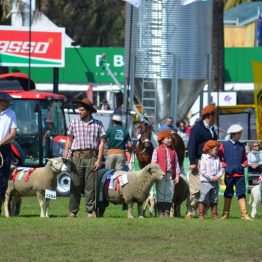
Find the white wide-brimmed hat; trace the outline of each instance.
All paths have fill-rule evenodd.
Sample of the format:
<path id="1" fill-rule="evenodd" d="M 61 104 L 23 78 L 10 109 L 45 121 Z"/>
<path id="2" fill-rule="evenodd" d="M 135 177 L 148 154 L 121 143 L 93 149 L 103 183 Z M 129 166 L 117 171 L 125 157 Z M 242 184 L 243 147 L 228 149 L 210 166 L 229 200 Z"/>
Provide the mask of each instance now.
<path id="1" fill-rule="evenodd" d="M 119 122 L 123 123 L 122 122 L 122 118 L 121 115 L 113 115 L 112 120 Z"/>
<path id="2" fill-rule="evenodd" d="M 234 124 L 230 126 L 227 131 L 227 134 L 238 133 L 242 131 L 243 131 L 243 127 L 241 125 L 237 124 Z"/>

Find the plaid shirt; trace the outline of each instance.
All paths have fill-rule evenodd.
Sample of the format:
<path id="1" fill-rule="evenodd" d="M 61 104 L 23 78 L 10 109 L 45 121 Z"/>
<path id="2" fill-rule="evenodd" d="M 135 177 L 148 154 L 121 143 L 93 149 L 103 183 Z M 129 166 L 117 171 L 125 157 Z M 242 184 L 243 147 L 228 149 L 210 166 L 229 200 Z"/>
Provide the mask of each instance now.
<path id="1" fill-rule="evenodd" d="M 98 120 L 91 117 L 91 119 L 88 123 L 83 122 L 81 118 L 76 119 L 71 122 L 69 128 L 67 132 L 67 135 L 72 136 L 74 137 L 73 142 L 71 148 L 71 150 L 82 150 L 91 149 L 98 150 L 98 149 L 100 142 L 101 137 L 105 135 L 105 131 L 102 122 Z"/>

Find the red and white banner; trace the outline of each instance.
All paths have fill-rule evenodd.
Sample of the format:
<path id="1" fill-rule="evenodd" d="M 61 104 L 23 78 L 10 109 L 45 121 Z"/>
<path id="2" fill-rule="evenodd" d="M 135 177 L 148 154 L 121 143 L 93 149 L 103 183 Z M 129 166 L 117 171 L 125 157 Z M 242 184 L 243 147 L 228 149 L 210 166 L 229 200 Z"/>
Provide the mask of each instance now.
<path id="1" fill-rule="evenodd" d="M 65 31 L 64 28 L 44 28 L 32 28 L 31 33 L 31 40 L 30 37 L 29 32 L 27 27 L 22 27 L 0 26 L 0 66 L 28 66 L 29 62 L 29 51 L 30 53 L 30 65 L 33 67 L 64 67 L 64 42 L 63 40 Z"/>

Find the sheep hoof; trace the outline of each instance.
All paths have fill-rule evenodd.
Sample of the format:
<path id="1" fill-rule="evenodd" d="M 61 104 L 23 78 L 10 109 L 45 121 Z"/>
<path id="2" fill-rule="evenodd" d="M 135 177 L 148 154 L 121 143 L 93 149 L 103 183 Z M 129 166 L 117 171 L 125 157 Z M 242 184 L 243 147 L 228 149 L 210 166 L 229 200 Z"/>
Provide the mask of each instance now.
<path id="1" fill-rule="evenodd" d="M 128 216 L 128 218 L 135 218 L 132 216 Z"/>
<path id="2" fill-rule="evenodd" d="M 140 219 L 144 219 L 144 216 L 139 216 Z"/>

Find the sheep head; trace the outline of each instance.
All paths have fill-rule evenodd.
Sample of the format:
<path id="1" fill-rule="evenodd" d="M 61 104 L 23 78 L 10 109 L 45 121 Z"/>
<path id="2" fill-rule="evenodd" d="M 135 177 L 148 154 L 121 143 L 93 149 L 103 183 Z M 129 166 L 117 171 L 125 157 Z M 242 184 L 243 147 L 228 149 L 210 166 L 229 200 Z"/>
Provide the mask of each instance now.
<path id="1" fill-rule="evenodd" d="M 57 173 L 64 172 L 70 172 L 70 166 L 69 161 L 71 161 L 61 157 L 57 157 L 55 158 L 48 159 L 46 166 L 49 166 L 53 171 Z"/>
<path id="2" fill-rule="evenodd" d="M 164 172 L 163 172 L 158 164 L 148 164 L 145 168 L 144 166 L 144 170 L 153 177 L 155 177 L 156 180 L 161 180 L 164 176 Z"/>

